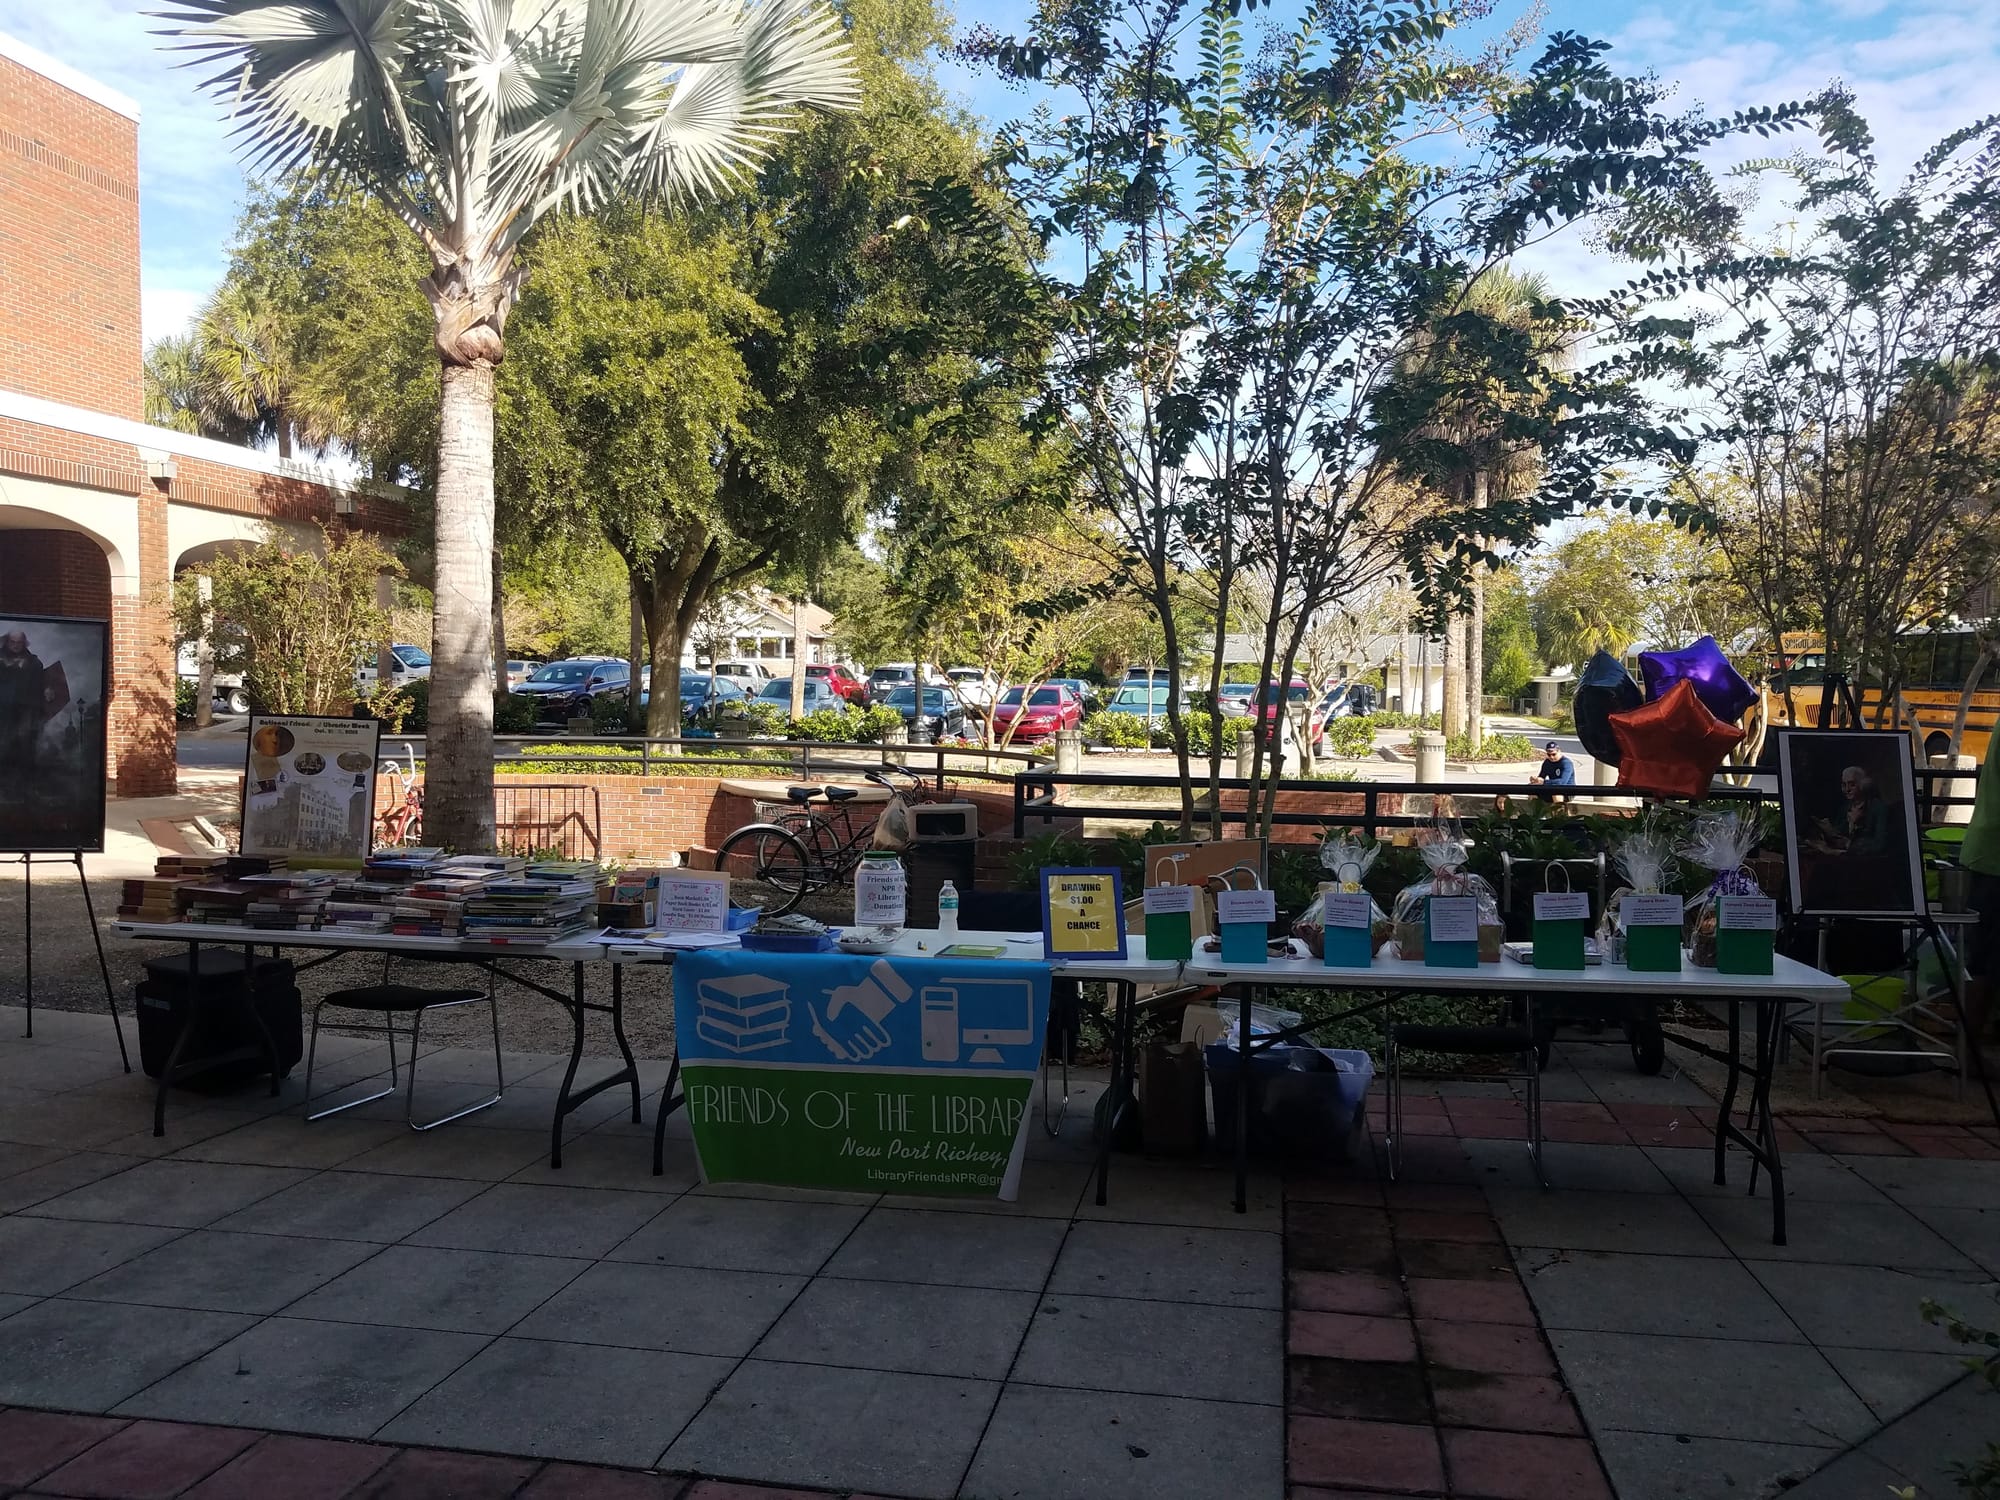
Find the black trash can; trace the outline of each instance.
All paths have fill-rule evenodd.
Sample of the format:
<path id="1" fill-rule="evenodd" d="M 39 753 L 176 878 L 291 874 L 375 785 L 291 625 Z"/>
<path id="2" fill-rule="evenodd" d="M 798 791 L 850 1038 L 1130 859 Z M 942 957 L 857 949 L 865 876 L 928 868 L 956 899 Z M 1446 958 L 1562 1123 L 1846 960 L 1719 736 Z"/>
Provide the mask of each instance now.
<path id="1" fill-rule="evenodd" d="M 181 1085 L 202 1092 L 228 1092 L 242 1087 L 268 1074 L 268 1064 L 252 1009 L 268 1031 L 276 1051 L 279 1077 L 287 1075 L 303 1056 L 302 1002 L 292 962 L 279 958 L 247 958 L 240 949 L 202 948 L 193 971 L 185 951 L 145 962 L 147 976 L 134 990 L 143 1071 L 151 1078 L 161 1077 L 175 1042 L 192 1009 L 195 1023 L 181 1058 Z"/>

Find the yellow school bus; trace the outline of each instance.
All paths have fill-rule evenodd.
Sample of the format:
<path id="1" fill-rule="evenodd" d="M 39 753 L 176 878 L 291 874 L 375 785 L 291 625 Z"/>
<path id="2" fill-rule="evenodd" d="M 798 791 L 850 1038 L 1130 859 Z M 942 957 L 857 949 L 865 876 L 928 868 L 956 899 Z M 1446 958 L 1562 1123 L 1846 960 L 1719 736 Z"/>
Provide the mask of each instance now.
<path id="1" fill-rule="evenodd" d="M 1976 634 L 1969 627 L 1908 632 L 1900 641 L 1905 663 L 1901 687 L 1886 700 L 1879 684 L 1855 683 L 1864 726 L 1910 729 L 1920 756 L 1949 754 L 1952 730 L 1968 678 L 1981 652 Z M 1823 639 L 1816 634 L 1786 632 L 1762 689 L 1764 711 L 1771 726 L 1818 724 L 1826 665 Z M 1991 663 L 1972 696 L 1959 751 L 1982 762 L 2000 718 L 2000 662 Z M 1841 722 L 1838 703 L 1832 722 Z"/>

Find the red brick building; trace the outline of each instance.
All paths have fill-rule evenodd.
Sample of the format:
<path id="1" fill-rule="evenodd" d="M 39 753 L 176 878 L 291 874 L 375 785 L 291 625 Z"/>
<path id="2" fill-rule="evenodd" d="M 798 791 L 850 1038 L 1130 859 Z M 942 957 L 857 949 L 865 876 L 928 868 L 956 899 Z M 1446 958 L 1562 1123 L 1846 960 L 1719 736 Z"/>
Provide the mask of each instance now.
<path id="1" fill-rule="evenodd" d="M 166 603 L 175 572 L 225 549 L 327 522 L 398 529 L 399 506 L 342 488 L 331 476 L 287 459 L 145 425 L 143 408 L 138 171 L 139 107 L 113 91 L 0 33 L 0 611 L 108 619 L 112 626 L 109 773 L 119 796 L 155 795 L 174 791 L 174 656 Z"/>

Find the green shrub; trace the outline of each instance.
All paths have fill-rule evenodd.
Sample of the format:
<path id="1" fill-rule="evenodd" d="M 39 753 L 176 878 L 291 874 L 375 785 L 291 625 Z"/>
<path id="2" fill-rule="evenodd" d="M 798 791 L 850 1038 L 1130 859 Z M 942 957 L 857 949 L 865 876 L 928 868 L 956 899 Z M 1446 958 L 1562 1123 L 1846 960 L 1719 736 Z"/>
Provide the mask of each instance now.
<path id="1" fill-rule="evenodd" d="M 823 709 L 809 713 L 802 718 L 789 722 L 789 737 L 798 740 L 818 742 L 854 742 L 858 737 L 860 715 L 850 705 L 835 709 Z"/>
<path id="2" fill-rule="evenodd" d="M 194 680 L 186 678 L 177 678 L 175 694 L 175 715 L 177 723 L 184 724 L 193 723 L 196 719 L 197 685 Z"/>
<path id="3" fill-rule="evenodd" d="M 1189 752 L 1192 757 L 1207 759 L 1219 739 L 1225 755 L 1233 755 L 1235 747 L 1234 727 L 1242 721 L 1226 717 L 1211 709 L 1205 712 L 1198 708 L 1189 713 L 1184 719 L 1188 738 Z"/>
<path id="4" fill-rule="evenodd" d="M 1480 762 L 1509 762 L 1534 760 L 1537 753 L 1531 741 L 1525 736 L 1518 734 L 1486 735 L 1478 749 L 1474 751 L 1469 735 L 1454 736 L 1447 739 L 1445 750 L 1447 759 Z"/>
<path id="5" fill-rule="evenodd" d="M 898 709 L 878 704 L 869 707 L 855 714 L 857 722 L 857 740 L 867 743 L 882 743 L 891 731 L 905 725 L 905 721 Z"/>
<path id="6" fill-rule="evenodd" d="M 1325 744 L 1324 753 L 1336 758 L 1354 760 L 1371 758 L 1374 748 L 1374 736 L 1380 721 L 1374 717 L 1338 717 L 1328 721 L 1325 726 Z"/>
<path id="7" fill-rule="evenodd" d="M 533 734 L 537 721 L 537 701 L 535 696 L 496 692 L 494 699 L 494 729 L 496 734 Z"/>
<path id="8" fill-rule="evenodd" d="M 1091 845 L 1072 834 L 1056 831 L 1025 839 L 1020 849 L 1008 861 L 1010 884 L 1016 890 L 1036 890 L 1039 871 L 1045 868 L 1091 867 L 1098 859 Z"/>
<path id="9" fill-rule="evenodd" d="M 1147 748 L 1152 741 L 1145 720 L 1137 715 L 1114 714 L 1107 711 L 1101 711 L 1087 718 L 1083 726 L 1086 739 L 1109 747 L 1131 749 Z"/>
<path id="10" fill-rule="evenodd" d="M 746 705 L 746 733 L 758 736 L 782 737 L 786 734 L 788 723 L 787 714 L 769 701 L 754 700 Z"/>
<path id="11" fill-rule="evenodd" d="M 589 715 L 592 731 L 599 734 L 623 734 L 630 730 L 632 708 L 626 698 L 607 693 L 591 699 L 589 703 Z"/>
<path id="12" fill-rule="evenodd" d="M 1440 716 L 1436 713 L 1419 715 L 1404 712 L 1382 710 L 1371 716 L 1377 728 L 1388 729 L 1436 729 L 1440 727 Z"/>
<path id="13" fill-rule="evenodd" d="M 427 733 L 430 680 L 425 678 L 377 692 L 356 706 L 381 722 L 389 733 Z"/>

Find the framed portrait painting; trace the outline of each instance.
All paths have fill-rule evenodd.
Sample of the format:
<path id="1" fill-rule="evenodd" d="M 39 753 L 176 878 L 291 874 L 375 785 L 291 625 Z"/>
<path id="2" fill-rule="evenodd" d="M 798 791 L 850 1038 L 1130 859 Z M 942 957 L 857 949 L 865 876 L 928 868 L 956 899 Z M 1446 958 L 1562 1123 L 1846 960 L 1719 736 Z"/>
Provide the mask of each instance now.
<path id="1" fill-rule="evenodd" d="M 1794 909 L 1803 915 L 1921 915 L 1925 906 L 1911 737 L 1902 730 L 1789 729 L 1776 731 L 1787 864 Z"/>

